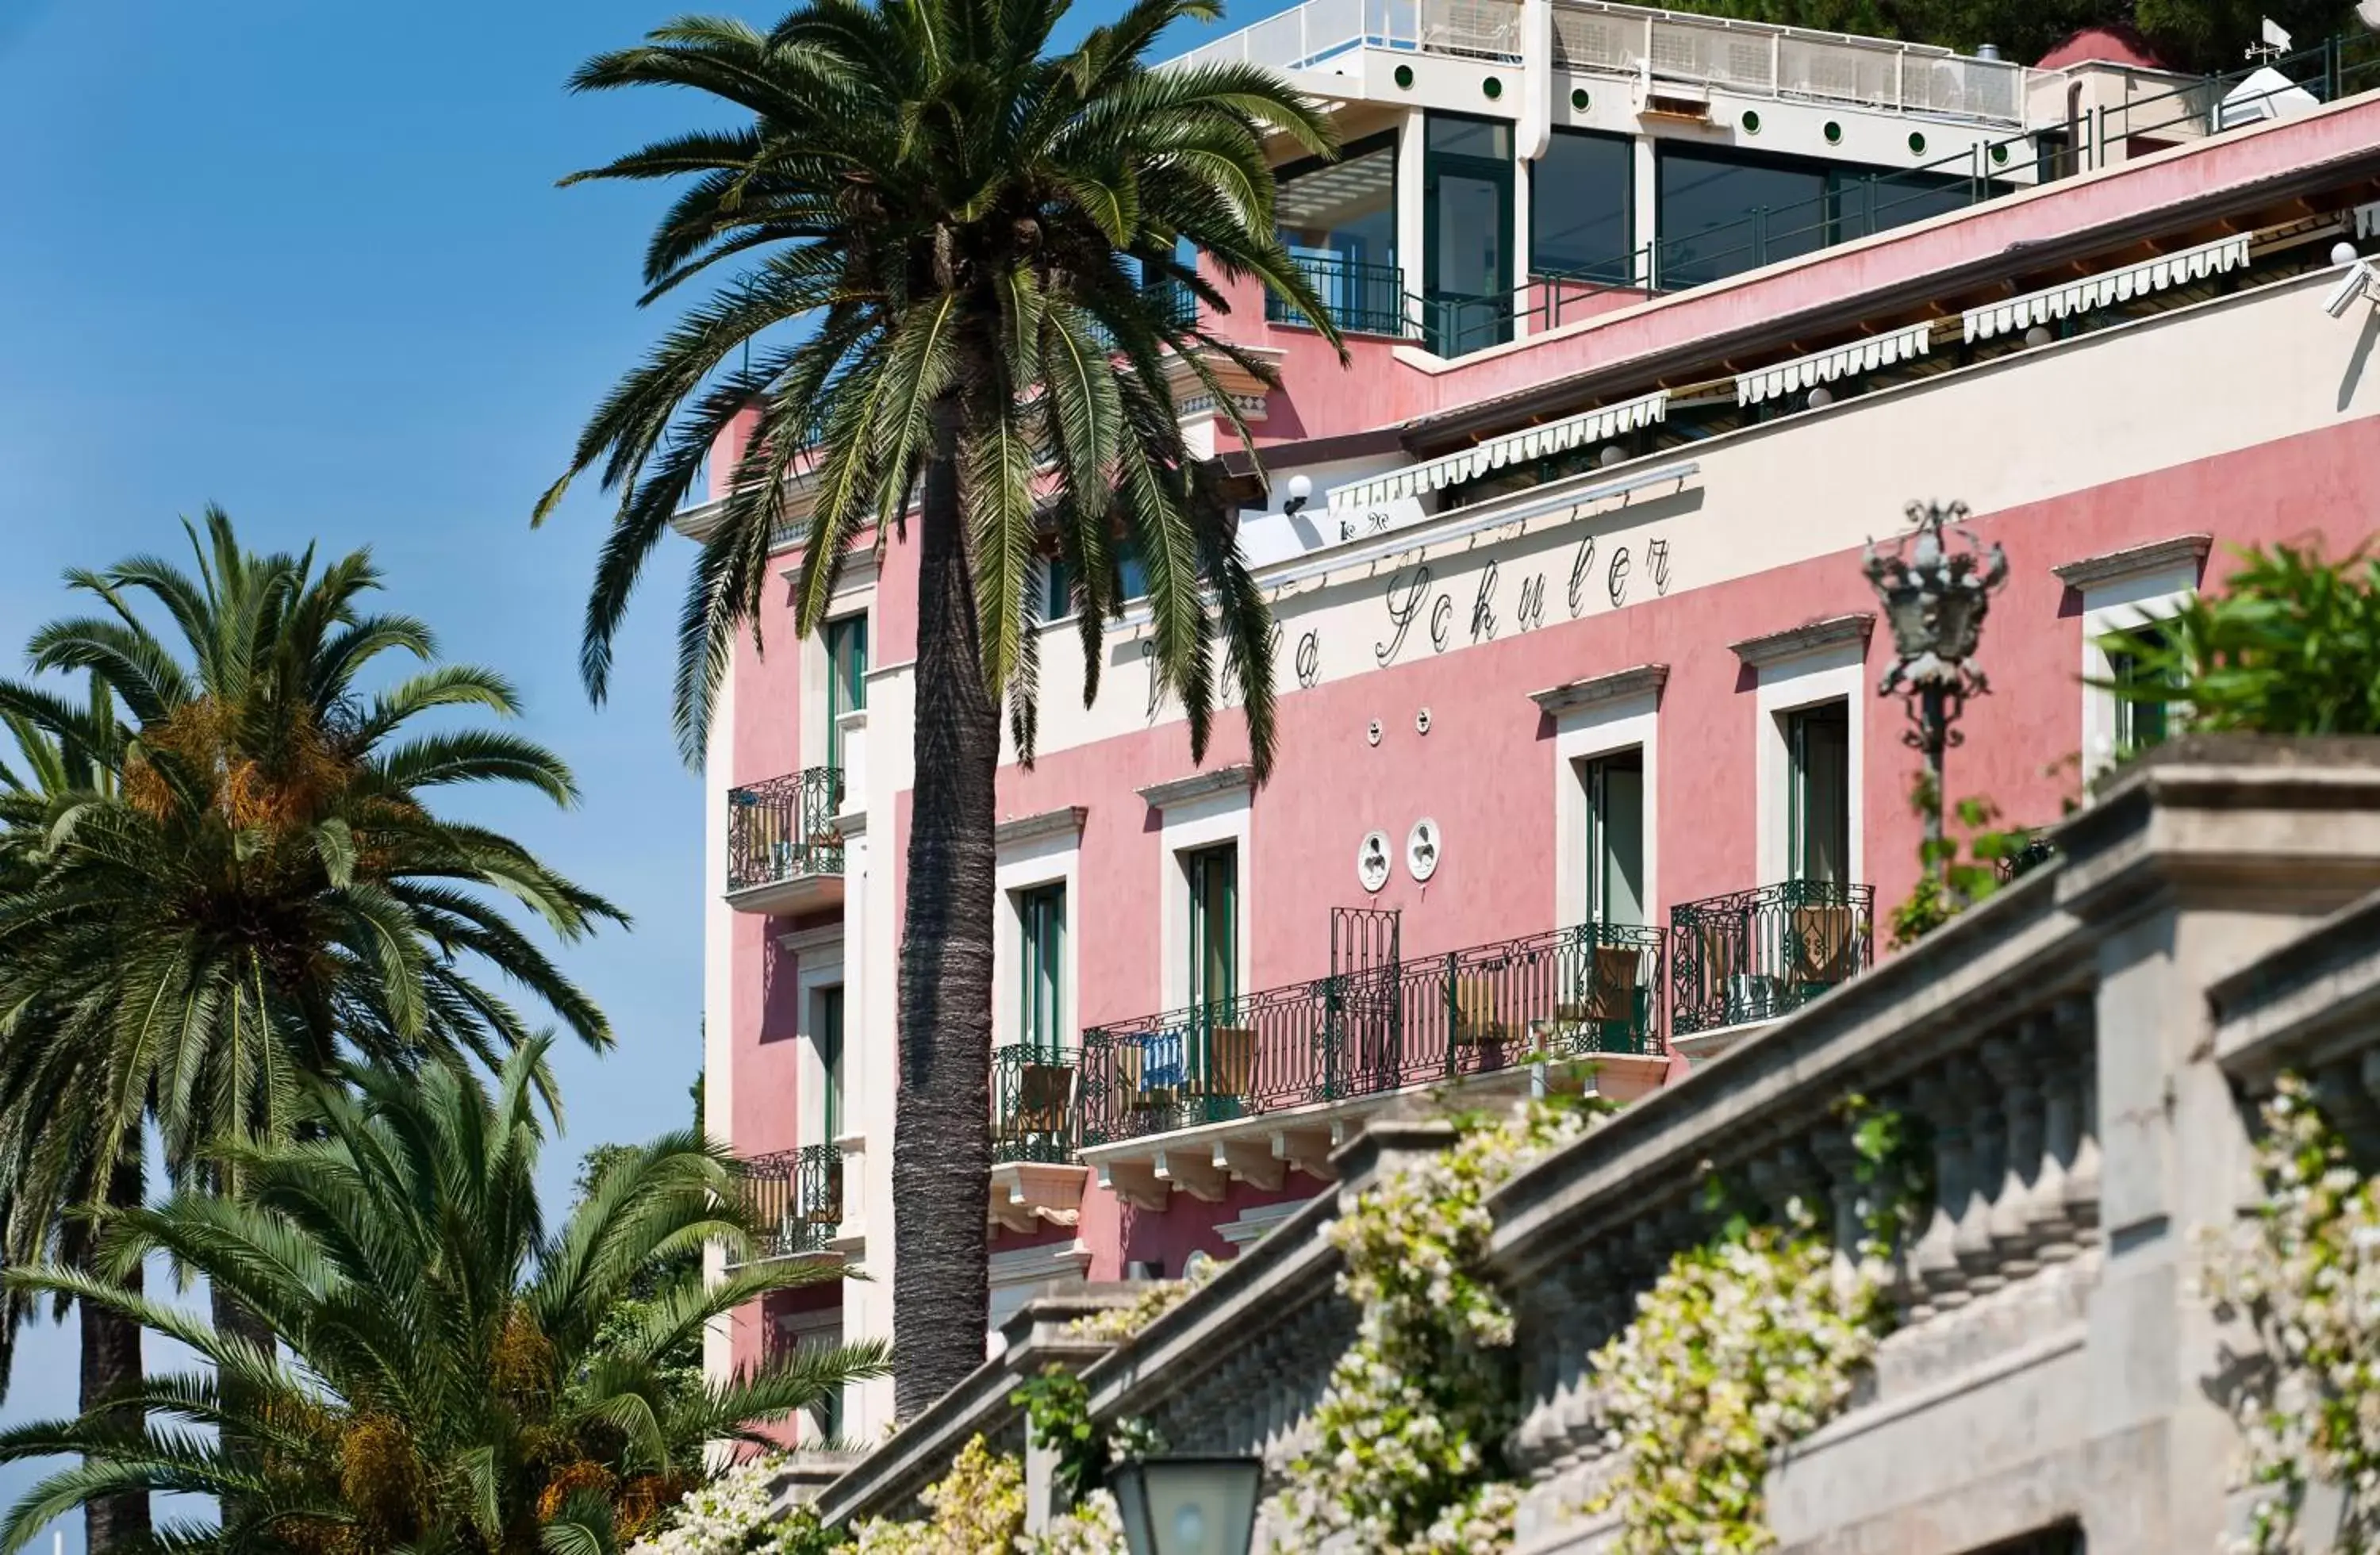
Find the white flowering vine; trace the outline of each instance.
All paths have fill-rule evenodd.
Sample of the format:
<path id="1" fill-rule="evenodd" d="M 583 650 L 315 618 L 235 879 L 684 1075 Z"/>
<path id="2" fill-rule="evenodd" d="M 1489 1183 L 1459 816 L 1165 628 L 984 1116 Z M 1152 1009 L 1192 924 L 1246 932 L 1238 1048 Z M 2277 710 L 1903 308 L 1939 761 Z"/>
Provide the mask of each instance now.
<path id="1" fill-rule="evenodd" d="M 1867 1268 L 1840 1258 L 1797 1203 L 1781 1224 L 1735 1227 L 1714 1242 L 1679 1253 L 1650 1292 L 1639 1295 L 1635 1318 L 1592 1358 L 1608 1445 L 1619 1454 L 1612 1477 L 1588 1509 L 1621 1514 L 1620 1555 L 1763 1549 L 1774 1542 L 1766 1521 L 1764 1483 L 1776 1451 L 1811 1433 L 1843 1409 L 1887 1326 L 1889 1306 Z"/>
<path id="2" fill-rule="evenodd" d="M 1288 1555 L 1327 1549 L 1354 1555 L 1467 1555 L 1509 1546 L 1519 1498 L 1499 1448 L 1517 1412 L 1512 1310 L 1482 1269 L 1492 1223 L 1486 1200 L 1523 1167 L 1585 1132 L 1587 1114 L 1578 1107 L 1537 1102 L 1514 1116 L 1458 1118 L 1458 1139 L 1450 1148 L 1400 1164 L 1365 1192 L 1328 1233 L 1345 1261 L 1338 1289 L 1359 1307 L 1358 1337 L 1335 1365 L 1311 1422 L 1316 1440 L 1291 1466 L 1289 1484 L 1274 1502 L 1275 1549 Z"/>
<path id="3" fill-rule="evenodd" d="M 777 1482 L 786 1464 L 782 1454 L 769 1454 L 742 1463 L 683 1497 L 670 1513 L 666 1527 L 633 1548 L 640 1555 L 801 1555 L 803 1547 L 795 1537 L 808 1533 L 799 1514 L 792 1521 L 776 1512 Z"/>
<path id="4" fill-rule="evenodd" d="M 1229 1265 L 1224 1260 L 1196 1259 L 1181 1280 L 1156 1282 L 1127 1304 L 1092 1313 L 1070 1320 L 1063 1330 L 1071 1335 L 1118 1343 L 1138 1333 L 1208 1283 Z"/>
<path id="5" fill-rule="evenodd" d="M 919 1500 L 929 1513 L 925 1518 L 905 1521 L 871 1519 L 856 1527 L 858 1555 L 991 1555 L 1014 1548 L 1022 1537 L 1026 1507 L 1023 1468 L 1015 1457 L 992 1453 L 979 1434 L 960 1449 L 944 1477 L 920 1493 Z"/>
<path id="6" fill-rule="evenodd" d="M 2209 1294 L 2251 1318 L 2263 1339 L 2268 1366 L 2236 1389 L 2231 1406 L 2248 1446 L 2242 1476 L 2255 1497 L 2252 1519 L 2240 1549 L 2268 1555 L 2304 1548 L 2301 1518 L 2313 1486 L 2330 1487 L 2343 1497 L 2337 1549 L 2370 1549 L 2380 1528 L 2380 1184 L 2353 1168 L 2343 1142 L 2315 1104 L 2310 1087 L 2298 1075 L 2285 1074 L 2262 1111 L 2264 1130 L 2253 1153 L 2265 1195 L 2256 1212 L 2213 1249 L 2206 1272 Z"/>

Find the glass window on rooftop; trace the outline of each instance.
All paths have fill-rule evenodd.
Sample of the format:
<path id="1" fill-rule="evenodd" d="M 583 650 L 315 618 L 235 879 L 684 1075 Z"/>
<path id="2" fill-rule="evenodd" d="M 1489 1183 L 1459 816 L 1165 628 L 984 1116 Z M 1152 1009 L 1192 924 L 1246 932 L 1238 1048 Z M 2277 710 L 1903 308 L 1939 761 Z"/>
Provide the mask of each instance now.
<path id="1" fill-rule="evenodd" d="M 1336 162 L 1308 161 L 1281 170 L 1275 216 L 1282 240 L 1342 328 L 1378 333 L 1400 333 L 1402 288 L 1395 249 L 1395 147 L 1393 134 L 1356 142 Z M 1277 304 L 1267 314 L 1276 322 L 1304 322 L 1293 311 Z"/>
<path id="2" fill-rule="evenodd" d="M 1634 277 L 1632 234 L 1633 144 L 1627 138 L 1558 129 L 1532 172 L 1530 272 L 1533 275 L 1624 284 Z"/>
<path id="3" fill-rule="evenodd" d="M 1663 146 L 1658 160 L 1659 237 L 1656 281 L 1663 289 L 1675 290 L 1702 285 L 1819 249 L 1826 243 L 1827 182 L 1823 167 L 1748 159 L 1737 154 Z"/>

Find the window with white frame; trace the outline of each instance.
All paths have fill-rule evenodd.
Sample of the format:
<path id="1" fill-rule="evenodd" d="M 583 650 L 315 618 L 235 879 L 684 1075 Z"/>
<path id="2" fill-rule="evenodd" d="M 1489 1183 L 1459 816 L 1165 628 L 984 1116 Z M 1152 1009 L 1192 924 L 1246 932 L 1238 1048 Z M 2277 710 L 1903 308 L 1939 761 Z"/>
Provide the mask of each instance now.
<path id="1" fill-rule="evenodd" d="M 1646 920 L 1645 867 L 1645 759 L 1642 747 L 1633 747 L 1582 761 L 1579 771 L 1585 796 L 1585 881 L 1587 889 L 1585 922 L 1639 926 Z"/>
<path id="2" fill-rule="evenodd" d="M 1851 881 L 1851 716 L 1847 700 L 1834 700 L 1787 711 L 1782 717 L 1788 760 L 1788 878 L 1832 884 Z"/>
<path id="3" fill-rule="evenodd" d="M 2123 695 L 2119 686 L 2136 686 L 2156 671 L 2141 655 L 2110 639 L 2121 634 L 2144 646 L 2159 641 L 2158 624 L 2173 617 L 2195 595 L 2212 540 L 2207 534 L 2189 534 L 2065 564 L 2052 570 L 2081 597 L 2081 757 L 2085 780 L 2168 737 L 2174 723 L 2171 706 L 2161 699 Z"/>

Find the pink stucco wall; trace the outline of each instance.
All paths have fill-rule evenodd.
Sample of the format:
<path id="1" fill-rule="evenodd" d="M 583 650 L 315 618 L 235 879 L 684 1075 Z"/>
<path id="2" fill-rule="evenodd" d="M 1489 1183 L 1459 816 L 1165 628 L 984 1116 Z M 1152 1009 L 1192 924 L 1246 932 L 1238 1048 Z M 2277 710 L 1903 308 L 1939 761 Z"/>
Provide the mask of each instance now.
<path id="1" fill-rule="evenodd" d="M 1246 973 L 1252 989 L 1306 979 L 1328 970 L 1328 909 L 1355 902 L 1347 798 L 1359 788 L 1369 814 L 1437 816 L 1447 838 L 1443 862 L 1427 888 L 1399 875 L 1376 903 L 1401 908 L 1407 954 L 1457 948 L 1552 929 L 1555 765 L 1544 746 L 1552 735 L 1526 691 L 1650 662 L 1670 666 L 1660 711 L 1657 914 L 1673 904 L 1755 885 L 1755 680 L 1726 646 L 1731 640 L 1874 605 L 1853 553 L 1847 553 L 1463 650 L 1284 697 L 1279 770 L 1253 804 L 1244 875 L 1253 921 Z M 2077 794 L 2082 711 L 2081 600 L 2050 572 L 2053 565 L 2195 530 L 2212 530 L 2222 546 L 2320 535 L 2336 550 L 2362 539 L 2373 525 L 2365 495 L 2380 479 L 2380 439 L 2365 422 L 2329 429 L 2000 513 L 1975 527 L 2009 550 L 2011 577 L 1993 608 L 1982 654 L 1993 692 L 1971 703 L 1948 770 L 1950 796 L 1989 796 L 2012 823 L 2051 822 Z M 1158 906 L 1160 838 L 1135 788 L 1186 772 L 1190 760 L 1178 723 L 1044 758 L 1034 771 L 1002 771 L 1001 812 L 1026 814 L 1071 804 L 1087 807 L 1075 936 L 1085 1026 L 1153 1013 L 1161 999 Z M 1131 1258 L 1160 1258 L 1172 1274 L 1191 1248 L 1228 1255 L 1213 1228 L 1255 1205 L 1310 1194 L 1319 1185 L 1293 1173 L 1284 1195 L 1235 1185 L 1219 1206 L 1177 1194 L 1161 1215 L 1132 1209 L 1092 1184 L 1081 1218 L 1095 1278 L 1117 1277 Z M 1865 869 L 1881 908 L 1904 897 L 1916 881 L 1919 826 L 1905 799 L 1917 758 L 1900 743 L 1901 710 L 1870 695 L 1853 705 L 1864 723 Z M 1429 735 L 1392 724 L 1378 751 L 1364 732 L 1379 708 L 1432 707 Z M 1871 685 L 1890 653 L 1880 626 L 1866 658 Z M 1239 736 L 1224 727 L 1209 764 L 1239 759 Z M 2204 583 L 2219 589 L 2226 559 L 2218 550 Z"/>

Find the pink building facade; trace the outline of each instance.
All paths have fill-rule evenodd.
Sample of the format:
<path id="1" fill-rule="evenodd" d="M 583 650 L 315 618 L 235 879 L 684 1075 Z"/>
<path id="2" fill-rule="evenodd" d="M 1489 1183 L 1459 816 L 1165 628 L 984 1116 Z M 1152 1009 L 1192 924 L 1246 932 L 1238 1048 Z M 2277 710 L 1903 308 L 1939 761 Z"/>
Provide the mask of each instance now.
<path id="1" fill-rule="evenodd" d="M 1241 541 L 1276 612 L 1281 760 L 1257 789 L 1228 715 L 1202 767 L 1143 666 L 1144 612 L 1110 626 L 1100 696 L 1085 709 L 1074 623 L 1045 625 L 1038 761 L 1001 772 L 993 1172 L 984 1187 L 995 1319 L 1044 1282 L 1181 1275 L 1196 1257 L 1228 1258 L 1330 1180 L 1330 1152 L 1402 1089 L 1585 1084 L 1629 1100 L 1888 955 L 1885 920 L 1919 873 L 1902 706 L 1876 693 L 1892 647 L 1860 563 L 1913 500 L 1965 503 L 1973 533 L 2009 560 L 1979 656 L 1992 690 L 1968 706 L 1947 787 L 2031 825 L 2088 800 L 2088 779 L 2161 725 L 2089 682 L 2114 674 L 2099 640 L 2221 582 L 2227 546 L 2285 540 L 2360 542 L 2380 465 L 2374 311 L 2355 267 L 2380 214 L 2380 107 L 2332 58 L 2299 101 L 2261 86 L 2225 104 L 2120 62 L 2038 70 L 1898 45 L 1530 0 L 1491 38 L 1380 26 L 1342 40 L 1304 11 L 1211 44 L 1287 67 L 1341 117 L 1349 154 L 1330 169 L 1284 164 L 1283 226 L 1352 336 L 1353 365 L 1249 287 L 1208 325 L 1276 360 L 1282 383 L 1231 384 L 1263 448 L 1259 475 L 1210 405 L 1184 389 L 1186 424 L 1241 474 Z M 845 565 L 825 636 L 799 641 L 780 608 L 735 663 L 709 765 L 709 1104 L 782 1230 L 772 1256 L 844 1258 L 869 1278 L 825 1284 L 713 1336 L 710 1364 L 726 1368 L 772 1344 L 890 1333 L 894 990 L 913 733 L 914 553 L 900 542 Z M 890 1389 L 866 1389 L 810 1431 L 871 1440 L 891 1419 Z M 1785 197 L 1813 188 L 1823 222 L 1793 227 Z"/>

